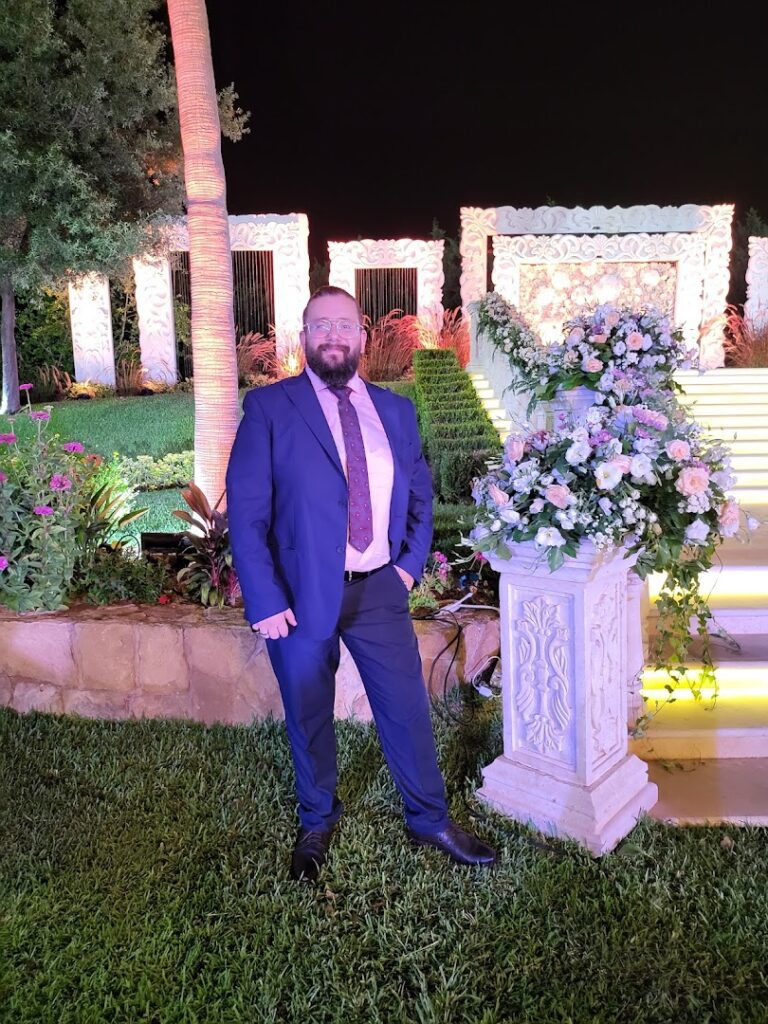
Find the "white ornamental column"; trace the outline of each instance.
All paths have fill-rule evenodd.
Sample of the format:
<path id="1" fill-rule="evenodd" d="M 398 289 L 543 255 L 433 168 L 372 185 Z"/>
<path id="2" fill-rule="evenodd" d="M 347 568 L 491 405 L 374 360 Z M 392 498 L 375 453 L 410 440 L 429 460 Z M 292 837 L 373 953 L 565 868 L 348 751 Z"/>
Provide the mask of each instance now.
<path id="1" fill-rule="evenodd" d="M 79 277 L 69 285 L 70 316 L 73 345 L 75 376 L 77 382 L 89 380 L 115 388 L 116 383 L 109 283 L 108 278 L 95 272 Z"/>
<path id="2" fill-rule="evenodd" d="M 643 699 L 641 694 L 642 684 L 642 674 L 647 661 L 647 630 L 646 626 L 650 605 L 647 581 L 642 580 L 633 572 L 629 572 L 627 580 L 627 724 L 631 729 L 644 711 Z"/>
<path id="3" fill-rule="evenodd" d="M 174 385 L 178 379 L 174 313 L 174 298 L 170 260 L 163 258 L 144 257 L 133 261 L 136 289 L 136 300 L 140 338 L 141 363 L 149 380 L 163 381 Z"/>
<path id="4" fill-rule="evenodd" d="M 491 566 L 500 573 L 504 737 L 503 754 L 485 768 L 478 796 L 502 813 L 551 835 L 575 839 L 597 857 L 609 851 L 633 828 L 639 816 L 657 802 L 657 787 L 649 782 L 645 762 L 627 752 L 627 661 L 626 638 L 627 575 L 632 563 L 620 550 L 600 555 L 591 544 L 582 543 L 578 555 L 552 574 L 533 542 L 514 545 L 512 560 L 491 559 Z"/>

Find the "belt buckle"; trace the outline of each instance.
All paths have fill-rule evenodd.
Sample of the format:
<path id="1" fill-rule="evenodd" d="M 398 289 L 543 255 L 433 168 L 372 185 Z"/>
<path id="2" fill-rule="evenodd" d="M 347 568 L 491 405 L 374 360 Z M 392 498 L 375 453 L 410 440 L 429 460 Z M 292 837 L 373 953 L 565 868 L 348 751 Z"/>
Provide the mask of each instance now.
<path id="1" fill-rule="evenodd" d="M 353 571 L 344 569 L 344 582 L 352 582 L 354 577 L 353 576 Z"/>

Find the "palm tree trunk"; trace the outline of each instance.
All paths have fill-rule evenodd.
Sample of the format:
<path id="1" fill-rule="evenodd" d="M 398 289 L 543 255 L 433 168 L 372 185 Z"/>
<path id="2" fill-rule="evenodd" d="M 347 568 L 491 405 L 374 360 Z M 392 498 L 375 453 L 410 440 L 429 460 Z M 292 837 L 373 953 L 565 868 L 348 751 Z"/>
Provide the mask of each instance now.
<path id="1" fill-rule="evenodd" d="M 226 187 L 221 149 L 221 136 L 205 0 L 167 0 L 175 64 L 184 165 L 188 217 L 192 319 L 191 336 L 194 370 L 195 424 L 195 479 L 213 506 L 224 492 L 226 466 L 239 419 L 233 302 L 233 281 L 226 202 Z"/>
<path id="2" fill-rule="evenodd" d="M 15 298 L 12 280 L 9 276 L 3 276 L 0 280 L 0 299 L 2 307 L 0 322 L 0 346 L 2 350 L 2 395 L 0 399 L 0 414 L 14 414 L 20 410 L 18 368 L 15 337 Z"/>

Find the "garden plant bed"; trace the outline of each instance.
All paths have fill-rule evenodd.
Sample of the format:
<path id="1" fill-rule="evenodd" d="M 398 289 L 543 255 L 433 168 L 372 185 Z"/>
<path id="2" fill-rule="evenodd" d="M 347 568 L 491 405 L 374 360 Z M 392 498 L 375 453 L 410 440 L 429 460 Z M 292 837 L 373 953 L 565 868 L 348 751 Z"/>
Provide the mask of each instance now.
<path id="1" fill-rule="evenodd" d="M 238 608 L 220 610 L 176 602 L 166 606 L 128 604 L 104 607 L 81 605 L 59 612 L 20 615 L 0 609 L 0 703 L 22 712 L 34 710 L 102 718 L 181 718 L 207 723 L 246 723 L 272 715 L 281 719 L 283 713 L 277 681 L 271 669 L 264 641 L 252 633 Z M 436 695 L 469 677 L 500 649 L 498 617 L 493 611 L 460 609 L 455 616 L 462 629 L 456 658 L 450 663 L 456 646 L 449 643 L 458 631 L 451 620 L 416 619 L 414 623 L 430 692 Z M 370 710 L 359 675 L 344 647 L 337 677 L 335 717 L 370 720 Z"/>

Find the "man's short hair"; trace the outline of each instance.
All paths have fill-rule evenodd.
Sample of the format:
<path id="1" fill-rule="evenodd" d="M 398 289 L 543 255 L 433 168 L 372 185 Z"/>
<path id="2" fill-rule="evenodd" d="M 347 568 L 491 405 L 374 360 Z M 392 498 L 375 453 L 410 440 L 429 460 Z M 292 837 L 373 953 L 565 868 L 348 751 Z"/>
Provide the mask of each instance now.
<path id="1" fill-rule="evenodd" d="M 356 306 L 358 318 L 361 324 L 363 323 L 363 314 L 360 306 L 355 296 L 351 294 L 346 290 L 336 286 L 327 285 L 318 289 L 312 294 L 303 311 L 302 316 L 302 324 L 306 323 L 307 312 L 312 301 L 319 298 L 327 296 L 343 296 L 350 299 Z"/>

